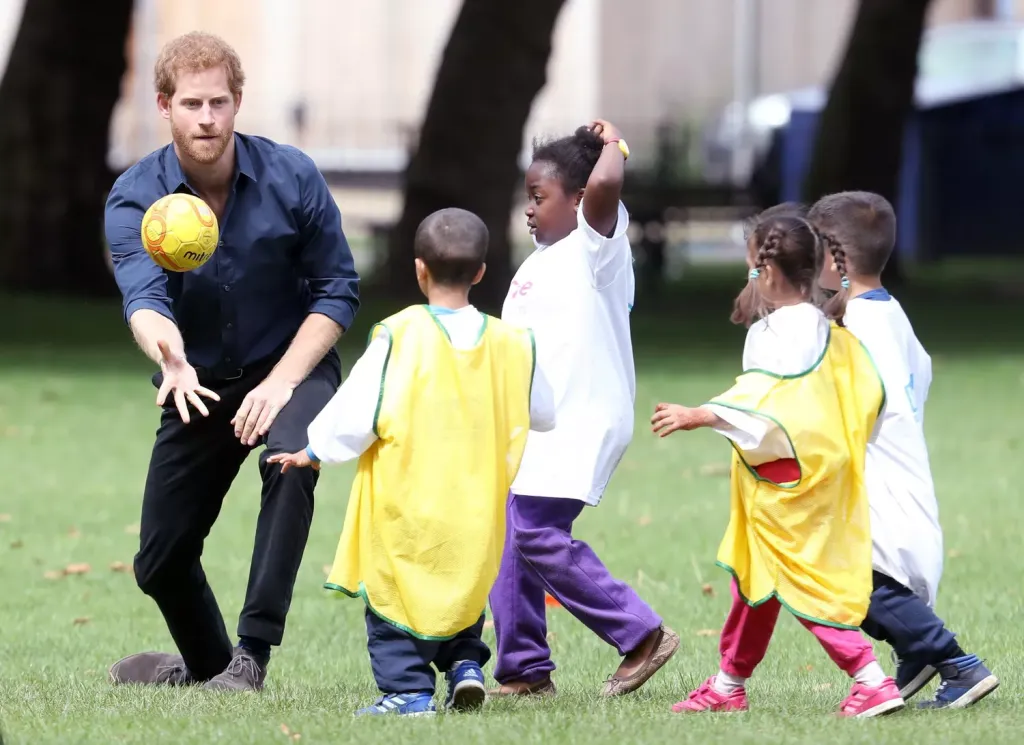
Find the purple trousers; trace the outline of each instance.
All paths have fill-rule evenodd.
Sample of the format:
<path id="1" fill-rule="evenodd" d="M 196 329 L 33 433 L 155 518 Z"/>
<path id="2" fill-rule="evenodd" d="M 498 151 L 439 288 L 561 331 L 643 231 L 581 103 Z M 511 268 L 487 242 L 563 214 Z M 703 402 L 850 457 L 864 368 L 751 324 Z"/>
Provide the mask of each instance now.
<path id="1" fill-rule="evenodd" d="M 497 651 L 494 678 L 501 684 L 515 681 L 535 682 L 549 675 L 555 668 L 546 639 L 545 590 L 600 638 L 624 655 L 635 649 L 662 624 L 662 619 L 626 584 L 614 578 L 587 543 L 572 538 L 572 524 L 586 506 L 580 500 L 538 497 L 510 494 L 507 506 L 506 542 L 499 574 L 489 598 L 497 640 Z"/>

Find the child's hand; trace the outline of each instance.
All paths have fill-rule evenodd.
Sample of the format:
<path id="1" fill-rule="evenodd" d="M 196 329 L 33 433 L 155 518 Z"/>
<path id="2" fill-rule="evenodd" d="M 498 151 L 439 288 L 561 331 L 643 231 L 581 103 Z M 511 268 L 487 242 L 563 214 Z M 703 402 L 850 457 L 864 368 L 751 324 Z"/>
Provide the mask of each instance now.
<path id="1" fill-rule="evenodd" d="M 622 139 L 622 136 L 618 128 L 604 120 L 598 119 L 591 122 L 589 126 L 592 131 L 597 135 L 606 143 L 610 141 Z"/>
<path id="2" fill-rule="evenodd" d="M 305 467 L 311 467 L 315 470 L 320 470 L 320 461 L 312 461 L 305 450 L 302 450 L 294 453 L 283 453 L 270 456 L 267 460 L 268 463 L 281 463 L 282 467 L 281 472 L 284 473 L 292 467 L 300 468 Z"/>
<path id="3" fill-rule="evenodd" d="M 653 432 L 658 433 L 661 438 L 679 430 L 691 430 L 708 425 L 708 417 L 704 410 L 697 408 L 692 408 L 674 404 L 659 403 L 651 420 Z"/>

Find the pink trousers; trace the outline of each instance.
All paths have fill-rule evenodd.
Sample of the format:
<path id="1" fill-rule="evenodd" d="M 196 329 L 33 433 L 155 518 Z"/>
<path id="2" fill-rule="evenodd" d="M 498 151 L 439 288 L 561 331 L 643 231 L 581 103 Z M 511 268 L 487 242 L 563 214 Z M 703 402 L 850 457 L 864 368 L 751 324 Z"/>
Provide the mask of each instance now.
<path id="1" fill-rule="evenodd" d="M 722 672 L 749 679 L 766 654 L 779 614 L 781 603 L 774 597 L 755 607 L 748 606 L 740 597 L 736 581 L 732 581 L 733 604 L 721 634 L 720 647 Z M 871 644 L 859 631 L 830 627 L 798 617 L 801 623 L 814 634 L 828 655 L 838 667 L 851 676 L 866 665 L 876 660 Z"/>

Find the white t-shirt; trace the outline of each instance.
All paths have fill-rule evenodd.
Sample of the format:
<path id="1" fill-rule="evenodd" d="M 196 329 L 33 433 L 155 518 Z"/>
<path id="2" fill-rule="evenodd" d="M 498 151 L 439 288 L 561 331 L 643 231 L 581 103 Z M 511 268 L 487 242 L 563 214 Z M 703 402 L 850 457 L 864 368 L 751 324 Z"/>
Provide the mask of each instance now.
<path id="1" fill-rule="evenodd" d="M 551 246 L 539 246 L 518 269 L 503 306 L 502 320 L 534 330 L 539 368 L 543 368 L 553 389 L 556 409 L 556 425 L 551 432 L 530 432 L 522 464 L 512 489 L 515 494 L 580 500 L 597 506 L 612 475 L 632 439 L 634 424 L 635 374 L 629 318 L 634 300 L 635 286 L 632 251 L 626 234 L 629 218 L 621 201 L 613 237 L 603 237 L 585 222 L 582 204 L 577 212 L 578 226 L 566 237 Z"/>
<path id="2" fill-rule="evenodd" d="M 358 458 L 377 438 L 373 426 L 388 353 L 390 348 L 387 332 L 374 337 L 363 354 L 353 366 L 348 377 L 329 402 L 308 427 L 307 434 L 310 449 L 324 464 L 344 462 Z M 484 319 L 483 315 L 472 305 L 453 311 L 434 310 L 435 316 L 448 333 L 452 343 L 457 349 L 469 349 L 477 344 Z M 555 409 L 551 387 L 538 363 L 535 367 L 531 393 L 530 408 L 531 428 L 545 430 L 554 426 Z"/>
<path id="3" fill-rule="evenodd" d="M 932 378 L 931 359 L 917 338 L 901 305 L 884 290 L 876 290 L 849 301 L 843 322 L 864 344 L 880 373 L 886 393 L 886 403 L 867 448 L 865 475 L 871 511 L 875 569 L 909 588 L 929 605 L 934 605 L 943 568 L 943 540 L 923 424 L 924 409 Z"/>
<path id="4" fill-rule="evenodd" d="M 821 361 L 829 336 L 830 323 L 820 309 L 809 303 L 781 307 L 751 326 L 746 337 L 742 361 L 742 370 L 761 370 L 777 375 L 799 375 L 810 371 Z M 727 424 L 714 430 L 730 439 L 742 451 L 747 462 L 754 466 L 776 460 L 796 457 L 785 433 L 773 420 L 722 406 L 706 403 L 704 407 L 711 410 Z"/>

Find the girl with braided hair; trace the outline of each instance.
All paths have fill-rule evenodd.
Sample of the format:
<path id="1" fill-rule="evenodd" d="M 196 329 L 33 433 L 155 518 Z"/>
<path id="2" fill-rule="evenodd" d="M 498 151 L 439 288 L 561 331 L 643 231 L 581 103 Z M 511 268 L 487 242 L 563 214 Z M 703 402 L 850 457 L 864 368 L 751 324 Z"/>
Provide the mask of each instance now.
<path id="1" fill-rule="evenodd" d="M 749 708 L 744 685 L 766 653 L 781 607 L 786 607 L 816 637 L 835 664 L 855 680 L 838 713 L 850 717 L 873 717 L 905 707 L 894 681 L 885 675 L 859 627 L 867 611 L 871 589 L 871 536 L 863 473 L 866 445 L 885 395 L 870 358 L 857 339 L 835 322 L 843 316 L 840 300 L 827 312 L 821 311 L 818 281 L 824 254 L 819 236 L 803 216 L 779 213 L 759 222 L 748 240 L 748 283 L 736 300 L 731 320 L 748 328 L 743 357 L 743 371 L 731 389 L 698 408 L 659 403 L 652 418 L 652 430 L 663 437 L 675 431 L 709 427 L 732 442 L 730 522 L 718 552 L 718 564 L 732 574 L 733 604 L 720 638 L 721 670 L 672 708 L 675 712 L 740 711 Z"/>

